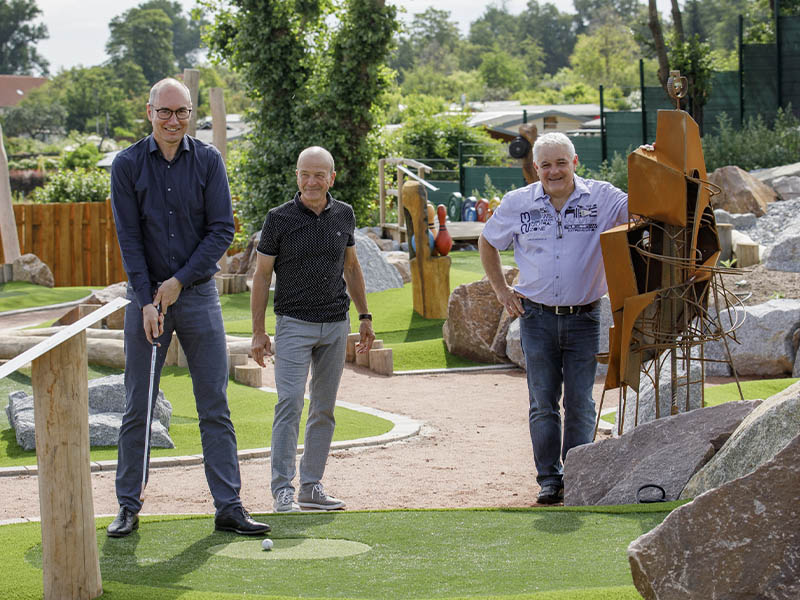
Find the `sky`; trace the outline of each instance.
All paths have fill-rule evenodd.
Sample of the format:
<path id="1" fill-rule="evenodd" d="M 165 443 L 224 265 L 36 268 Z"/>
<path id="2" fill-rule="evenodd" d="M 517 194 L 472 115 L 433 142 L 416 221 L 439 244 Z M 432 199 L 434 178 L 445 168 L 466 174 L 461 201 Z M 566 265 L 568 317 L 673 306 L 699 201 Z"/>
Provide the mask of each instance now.
<path id="1" fill-rule="evenodd" d="M 49 61 L 51 74 L 55 74 L 62 68 L 68 68 L 79 65 L 90 66 L 100 64 L 106 60 L 105 46 L 109 34 L 108 23 L 114 17 L 139 4 L 143 0 L 37 0 L 37 4 L 43 13 L 42 20 L 48 28 L 49 39 L 41 41 L 36 48 Z M 467 34 L 470 23 L 478 19 L 489 4 L 501 4 L 503 0 L 388 0 L 405 8 L 404 20 L 409 21 L 413 14 L 422 12 L 432 6 L 438 9 L 450 11 L 451 19 L 458 23 L 462 33 Z M 526 6 L 528 0 L 505 0 L 505 5 L 511 14 L 519 14 Z M 540 0 L 541 4 L 551 1 L 562 12 L 574 12 L 572 0 Z M 178 0 L 189 10 L 195 5 L 195 0 Z M 664 12 L 663 3 L 669 4 L 669 0 L 659 0 L 659 8 Z"/>

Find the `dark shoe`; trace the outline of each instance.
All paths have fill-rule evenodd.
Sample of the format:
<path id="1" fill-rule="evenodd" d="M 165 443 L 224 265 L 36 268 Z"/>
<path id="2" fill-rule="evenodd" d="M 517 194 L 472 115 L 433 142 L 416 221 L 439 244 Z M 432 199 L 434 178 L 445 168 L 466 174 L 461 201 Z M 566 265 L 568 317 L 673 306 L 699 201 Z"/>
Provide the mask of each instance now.
<path id="1" fill-rule="evenodd" d="M 120 507 L 118 515 L 107 528 L 107 537 L 123 537 L 128 535 L 139 527 L 139 520 L 138 515 L 126 507 Z"/>
<path id="2" fill-rule="evenodd" d="M 215 518 L 215 529 L 219 531 L 231 531 L 241 535 L 261 535 L 270 531 L 270 526 L 264 523 L 258 522 L 252 519 L 248 512 L 242 506 L 238 506 L 218 515 Z"/>
<path id="3" fill-rule="evenodd" d="M 542 487 L 537 497 L 537 503 L 542 504 L 555 504 L 563 502 L 563 486 L 556 484 L 544 484 Z"/>

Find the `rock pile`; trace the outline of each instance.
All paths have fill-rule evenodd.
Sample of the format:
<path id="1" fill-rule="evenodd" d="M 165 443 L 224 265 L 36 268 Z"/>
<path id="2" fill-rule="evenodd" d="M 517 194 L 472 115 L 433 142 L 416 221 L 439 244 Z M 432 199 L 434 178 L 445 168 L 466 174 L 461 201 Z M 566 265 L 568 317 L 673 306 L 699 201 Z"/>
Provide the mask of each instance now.
<path id="1" fill-rule="evenodd" d="M 90 446 L 116 446 L 126 402 L 123 374 L 107 376 L 89 381 L 89 424 Z M 35 450 L 34 397 L 18 390 L 9 394 L 9 403 L 5 410 L 8 420 L 15 433 L 17 443 L 25 450 Z M 168 431 L 173 407 L 165 397 L 163 391 L 159 390 L 153 410 L 153 420 L 151 428 L 151 443 L 153 447 L 173 448 L 174 444 L 171 439 Z"/>

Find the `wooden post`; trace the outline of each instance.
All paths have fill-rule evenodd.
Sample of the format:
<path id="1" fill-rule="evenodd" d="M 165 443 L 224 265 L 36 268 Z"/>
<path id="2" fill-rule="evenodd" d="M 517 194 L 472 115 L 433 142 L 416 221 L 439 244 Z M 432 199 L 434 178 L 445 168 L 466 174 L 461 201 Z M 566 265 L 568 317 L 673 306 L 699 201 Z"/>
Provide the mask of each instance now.
<path id="1" fill-rule="evenodd" d="M 45 599 L 93 599 L 103 594 L 97 547 L 90 472 L 88 419 L 88 388 L 86 335 L 83 331 L 33 360 L 32 373 L 36 445 L 42 536 L 42 558 Z"/>
<path id="2" fill-rule="evenodd" d="M 187 133 L 192 136 L 196 136 L 197 115 L 197 111 L 199 104 L 199 82 L 200 72 L 196 69 L 190 69 L 184 69 L 183 80 L 184 84 L 188 87 L 190 94 L 193 109 L 191 113 Z"/>
<path id="3" fill-rule="evenodd" d="M 736 244 L 734 252 L 737 260 L 735 267 L 742 268 L 752 266 L 757 264 L 760 262 L 759 253 L 759 245 L 756 243 L 741 243 Z"/>
<path id="4" fill-rule="evenodd" d="M 10 264 L 21 255 L 18 235 L 12 203 L 9 174 L 7 157 L 3 141 L 2 127 L 0 125 L 0 235 L 4 259 L 4 263 Z"/>
<path id="5" fill-rule="evenodd" d="M 234 377 L 237 382 L 253 387 L 262 387 L 262 368 L 258 365 L 238 365 L 234 367 Z"/>
<path id="6" fill-rule="evenodd" d="M 346 353 L 346 362 L 354 362 L 356 357 L 356 352 L 355 348 L 356 344 L 360 339 L 360 333 L 350 333 L 347 338 Z"/>
<path id="7" fill-rule="evenodd" d="M 235 367 L 239 366 L 248 365 L 248 355 L 246 354 L 232 353 L 228 355 L 229 376 L 235 378 Z"/>
<path id="8" fill-rule="evenodd" d="M 372 348 L 369 352 L 369 365 L 371 370 L 379 374 L 390 376 L 393 374 L 393 356 L 391 348 Z"/>
<path id="9" fill-rule="evenodd" d="M 370 352 L 363 353 L 355 353 L 355 361 L 357 365 L 361 366 L 370 367 Z M 383 340 L 374 340 L 371 349 L 378 349 L 383 348 Z"/>
<path id="10" fill-rule="evenodd" d="M 209 98 L 211 107 L 212 119 L 213 145 L 218 149 L 224 161 L 227 157 L 227 117 L 225 107 L 223 89 L 218 87 L 214 87 L 209 89 Z"/>

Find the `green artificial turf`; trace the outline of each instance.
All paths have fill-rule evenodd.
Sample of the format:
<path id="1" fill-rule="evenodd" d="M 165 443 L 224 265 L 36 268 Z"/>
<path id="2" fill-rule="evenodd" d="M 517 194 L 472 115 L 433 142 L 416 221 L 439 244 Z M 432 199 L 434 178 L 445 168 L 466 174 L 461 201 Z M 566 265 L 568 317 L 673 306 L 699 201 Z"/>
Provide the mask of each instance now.
<path id="1" fill-rule="evenodd" d="M 165 367 L 161 376 L 160 386 L 173 408 L 169 433 L 175 445 L 173 449 L 153 448 L 151 452 L 152 457 L 193 455 L 202 453 L 197 416 L 191 381 L 187 369 L 175 367 Z M 230 380 L 228 387 L 228 397 L 231 416 L 236 431 L 238 450 L 268 447 L 271 441 L 271 428 L 277 396 Z M 345 440 L 384 434 L 393 428 L 391 421 L 338 406 L 335 410 L 336 426 L 333 440 Z M 36 451 L 24 451 L 17 445 L 14 430 L 9 426 L 4 410 L 0 419 L 0 466 L 15 466 L 36 464 Z M 5 407 L 10 391 L 21 390 L 31 393 L 30 369 L 18 371 L 0 381 L 0 405 Z M 100 447 L 91 449 L 91 460 L 117 460 L 117 447 Z M 89 375 L 90 379 L 121 371 L 109 368 L 90 366 Z M 300 427 L 299 443 L 303 443 L 308 407 L 306 403 Z"/>
<path id="2" fill-rule="evenodd" d="M 396 288 L 368 294 L 368 305 L 374 317 L 373 325 L 377 338 L 383 341 L 385 347 L 393 349 L 394 371 L 477 366 L 481 363 L 450 354 L 442 341 L 442 326 L 445 319 L 425 319 L 413 310 L 413 288 L 409 282 L 402 288 Z M 252 332 L 249 303 L 250 293 L 221 296 L 226 333 L 250 338 Z M 451 254 L 450 286 L 453 290 L 459 285 L 479 280 L 485 275 L 477 251 L 459 251 Z M 275 323 L 271 294 L 266 316 L 267 332 L 274 333 Z M 351 302 L 350 315 L 352 332 L 358 331 L 357 310 Z M 514 266 L 513 253 L 501 252 L 501 259 L 504 265 Z"/>
<path id="3" fill-rule="evenodd" d="M 92 293 L 92 287 L 61 287 L 49 288 L 26 282 L 14 282 L 0 283 L 0 312 L 58 304 L 83 299 Z"/>
<path id="4" fill-rule="evenodd" d="M 642 506 L 577 508 L 398 511 L 268 515 L 262 518 L 272 525 L 275 545 L 267 560 L 261 560 L 260 538 L 250 539 L 214 531 L 211 517 L 143 517 L 140 529 L 125 539 L 107 538 L 103 529 L 111 519 L 98 519 L 98 546 L 105 599 L 214 599 L 242 597 L 263 598 L 399 599 L 476 598 L 551 600 L 613 600 L 639 597 L 632 584 L 626 549 L 631 541 L 659 524 L 678 503 Z M 4 548 L 4 566 L 0 582 L 6 600 L 42 597 L 40 529 L 38 522 L 0 527 Z M 349 540 L 371 547 L 367 552 L 335 558 L 280 560 L 280 552 L 303 541 L 315 540 Z"/>
<path id="5" fill-rule="evenodd" d="M 741 381 L 742 394 L 745 400 L 766 399 L 782 391 L 800 379 L 796 378 L 782 378 L 778 379 L 769 379 Z M 740 400 L 739 390 L 735 382 L 720 385 L 706 386 L 704 392 L 704 401 L 706 406 L 715 406 L 726 402 Z M 614 424 L 617 412 L 611 412 L 602 416 L 602 420 Z"/>

